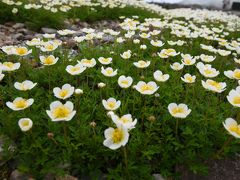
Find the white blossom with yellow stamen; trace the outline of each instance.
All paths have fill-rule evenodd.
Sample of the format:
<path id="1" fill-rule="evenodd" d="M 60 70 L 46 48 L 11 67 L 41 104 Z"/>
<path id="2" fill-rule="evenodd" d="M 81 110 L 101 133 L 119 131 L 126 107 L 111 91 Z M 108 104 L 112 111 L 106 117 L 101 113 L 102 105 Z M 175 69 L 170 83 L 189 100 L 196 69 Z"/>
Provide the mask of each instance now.
<path id="1" fill-rule="evenodd" d="M 190 110 L 186 104 L 181 104 L 177 105 L 176 103 L 172 103 L 168 105 L 168 110 L 170 114 L 174 117 L 179 118 L 186 118 L 191 112 L 191 108 Z"/>
<path id="2" fill-rule="evenodd" d="M 21 97 L 17 97 L 13 102 L 7 102 L 6 105 L 11 109 L 15 111 L 17 111 L 25 109 L 29 107 L 34 103 L 34 99 L 30 98 L 32 99 L 25 99 Z"/>
<path id="3" fill-rule="evenodd" d="M 69 84 L 65 84 L 61 87 L 63 88 L 55 87 L 53 90 L 54 96 L 60 99 L 66 99 L 72 96 L 74 92 L 75 88 Z"/>
<path id="4" fill-rule="evenodd" d="M 59 121 L 69 121 L 73 118 L 76 113 L 75 109 L 74 111 L 74 106 L 72 102 L 68 101 L 64 104 L 63 104 L 59 101 L 55 101 L 50 104 L 50 110 L 48 110 L 46 111 L 48 115 L 51 119 L 51 120 L 56 122 Z"/>
<path id="5" fill-rule="evenodd" d="M 102 100 L 102 103 L 105 109 L 111 111 L 113 111 L 119 108 L 121 104 L 121 102 L 119 99 L 118 101 L 114 98 L 110 97 L 112 98 L 110 98 L 106 100 Z"/>

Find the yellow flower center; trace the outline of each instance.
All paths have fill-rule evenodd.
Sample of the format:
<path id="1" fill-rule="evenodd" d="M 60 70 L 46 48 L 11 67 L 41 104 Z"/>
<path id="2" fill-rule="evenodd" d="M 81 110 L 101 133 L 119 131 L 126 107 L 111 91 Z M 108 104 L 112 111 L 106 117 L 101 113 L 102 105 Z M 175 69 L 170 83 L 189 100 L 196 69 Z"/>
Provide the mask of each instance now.
<path id="1" fill-rule="evenodd" d="M 147 64 L 146 63 L 145 61 L 139 61 L 139 66 L 143 67 Z"/>
<path id="2" fill-rule="evenodd" d="M 121 83 L 122 84 L 128 85 L 128 81 L 126 80 L 122 80 Z"/>
<path id="3" fill-rule="evenodd" d="M 55 48 L 54 47 L 52 44 L 48 44 L 47 46 L 46 44 L 46 49 L 50 51 L 51 51 Z"/>
<path id="4" fill-rule="evenodd" d="M 113 73 L 113 70 L 111 69 L 107 69 L 106 72 L 109 76 L 110 75 Z"/>
<path id="5" fill-rule="evenodd" d="M 184 113 L 184 108 L 180 107 L 176 107 L 172 109 L 172 114 Z"/>
<path id="6" fill-rule="evenodd" d="M 49 65 L 53 64 L 54 60 L 54 58 L 50 56 L 46 57 L 48 58 L 45 58 L 44 63 L 45 64 Z"/>
<path id="7" fill-rule="evenodd" d="M 109 59 L 108 58 L 104 58 L 103 60 L 102 58 L 102 61 L 107 63 L 108 61 L 109 63 Z"/>
<path id="8" fill-rule="evenodd" d="M 125 117 L 121 117 L 123 118 L 120 118 L 120 121 L 124 122 L 122 123 L 127 123 L 131 121 L 127 118 Z"/>
<path id="9" fill-rule="evenodd" d="M 59 94 L 59 96 L 63 98 L 67 96 L 68 94 L 68 90 L 64 89 L 65 90 L 61 90 Z"/>
<path id="10" fill-rule="evenodd" d="M 73 73 L 80 70 L 80 67 L 72 67 L 71 72 Z"/>
<path id="11" fill-rule="evenodd" d="M 23 120 L 25 121 L 22 121 L 21 125 L 24 127 L 29 126 L 29 121 L 27 120 Z"/>
<path id="12" fill-rule="evenodd" d="M 146 84 L 142 86 L 141 89 L 142 92 L 150 90 L 150 91 L 154 89 L 152 86 Z"/>
<path id="13" fill-rule="evenodd" d="M 15 63 L 9 62 L 4 62 L 3 65 L 8 67 L 9 68 L 13 68 L 14 64 Z"/>
<path id="14" fill-rule="evenodd" d="M 193 80 L 194 79 L 190 76 L 188 76 L 185 78 L 188 82 L 192 82 Z"/>
<path id="15" fill-rule="evenodd" d="M 57 118 L 65 118 L 69 116 L 70 112 L 71 112 L 69 108 L 68 108 L 63 105 L 60 106 L 54 109 L 53 114 L 54 117 Z"/>
<path id="16" fill-rule="evenodd" d="M 188 59 L 183 60 L 186 62 L 184 63 L 188 65 L 191 64 L 191 61 L 192 60 Z"/>
<path id="17" fill-rule="evenodd" d="M 117 128 L 118 129 L 114 129 L 112 136 L 113 141 L 114 143 L 118 143 L 122 141 L 123 137 L 124 134 L 123 134 L 122 130 Z"/>
<path id="18" fill-rule="evenodd" d="M 92 64 L 92 60 L 84 60 L 81 62 L 88 64 Z"/>
<path id="19" fill-rule="evenodd" d="M 16 48 L 16 51 L 18 55 L 25 55 L 27 53 L 27 49 L 23 47 L 18 47 L 20 48 Z"/>
<path id="20" fill-rule="evenodd" d="M 234 96 L 233 103 L 236 104 L 240 104 L 240 96 L 236 96 L 235 98 Z"/>
<path id="21" fill-rule="evenodd" d="M 229 128 L 229 130 L 238 134 L 239 136 L 240 134 L 240 126 L 239 126 L 235 124 L 233 126 L 232 124 Z"/>
<path id="22" fill-rule="evenodd" d="M 209 69 L 205 69 L 207 70 L 204 70 L 205 74 L 212 74 L 213 72 L 213 71 Z"/>
<path id="23" fill-rule="evenodd" d="M 240 70 L 235 70 L 234 73 L 234 77 L 238 79 L 240 79 Z"/>
<path id="24" fill-rule="evenodd" d="M 166 52 L 166 54 L 169 54 L 175 52 L 175 50 L 171 49 L 167 49 Z"/>
<path id="25" fill-rule="evenodd" d="M 109 102 L 107 103 L 110 108 L 113 109 L 116 105 L 116 103 L 114 102 Z"/>
<path id="26" fill-rule="evenodd" d="M 212 86 L 216 87 L 217 89 L 221 89 L 221 87 L 220 83 L 219 83 L 215 81 L 209 81 L 208 84 L 210 84 Z"/>
<path id="27" fill-rule="evenodd" d="M 27 101 L 25 99 L 21 99 L 21 100 L 16 101 L 13 103 L 16 108 L 25 108 L 27 105 Z"/>

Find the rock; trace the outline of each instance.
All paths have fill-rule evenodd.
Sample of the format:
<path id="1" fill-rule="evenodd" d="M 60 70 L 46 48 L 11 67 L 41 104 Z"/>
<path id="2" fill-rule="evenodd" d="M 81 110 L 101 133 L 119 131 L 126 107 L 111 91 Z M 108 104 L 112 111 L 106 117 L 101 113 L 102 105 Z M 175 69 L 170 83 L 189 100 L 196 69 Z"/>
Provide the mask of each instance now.
<path id="1" fill-rule="evenodd" d="M 14 29 L 24 28 L 22 27 L 26 26 L 22 23 L 17 23 L 12 26 Z"/>
<path id="2" fill-rule="evenodd" d="M 56 180 L 77 180 L 79 179 L 75 177 L 70 175 L 66 175 L 62 177 L 56 177 Z"/>
<path id="3" fill-rule="evenodd" d="M 104 36 L 103 36 L 102 40 L 105 42 L 114 42 L 115 40 L 116 39 L 112 36 L 110 35 L 106 35 Z"/>
<path id="4" fill-rule="evenodd" d="M 44 33 L 52 34 L 57 32 L 57 30 L 52 28 L 41 28 L 41 31 Z"/>
<path id="5" fill-rule="evenodd" d="M 166 180 L 160 175 L 162 174 L 155 174 L 151 175 L 153 176 L 155 180 Z"/>
<path id="6" fill-rule="evenodd" d="M 13 37 L 12 35 L 13 39 L 22 40 L 23 38 L 23 34 L 19 33 L 16 33 L 18 34 L 14 34 Z"/>
<path id="7" fill-rule="evenodd" d="M 11 174 L 9 179 L 12 180 L 28 180 L 29 178 L 26 174 L 22 173 L 17 170 L 14 170 Z"/>
<path id="8" fill-rule="evenodd" d="M 23 28 L 19 29 L 17 29 L 17 32 L 24 34 L 28 34 L 29 32 L 27 29 Z"/>
<path id="9" fill-rule="evenodd" d="M 24 35 L 24 40 L 32 40 L 33 39 L 33 35 L 26 35 L 25 37 Z"/>
<path id="10" fill-rule="evenodd" d="M 55 180 L 55 178 L 54 174 L 50 173 L 49 173 L 45 175 L 44 180 Z"/>

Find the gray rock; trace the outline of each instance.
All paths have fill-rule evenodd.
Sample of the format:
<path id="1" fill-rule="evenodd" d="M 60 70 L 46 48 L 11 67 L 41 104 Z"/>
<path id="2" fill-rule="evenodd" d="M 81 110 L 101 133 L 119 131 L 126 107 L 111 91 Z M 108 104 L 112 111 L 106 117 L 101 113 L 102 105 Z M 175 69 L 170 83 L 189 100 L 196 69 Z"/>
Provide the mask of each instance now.
<path id="1" fill-rule="evenodd" d="M 57 32 L 57 30 L 52 28 L 41 28 L 41 31 L 44 33 L 52 34 Z"/>
<path id="2" fill-rule="evenodd" d="M 29 179 L 27 175 L 18 171 L 19 170 L 14 170 L 11 174 L 9 179 L 12 180 L 25 180 Z"/>
<path id="3" fill-rule="evenodd" d="M 15 39 L 19 40 L 23 38 L 23 34 L 19 33 L 14 34 L 13 37 L 12 35 L 13 39 Z"/>
<path id="4" fill-rule="evenodd" d="M 14 29 L 24 28 L 22 27 L 26 26 L 22 23 L 17 23 L 12 26 Z"/>
<path id="5" fill-rule="evenodd" d="M 162 174 L 154 174 L 152 175 L 155 180 L 166 180 L 160 175 Z"/>

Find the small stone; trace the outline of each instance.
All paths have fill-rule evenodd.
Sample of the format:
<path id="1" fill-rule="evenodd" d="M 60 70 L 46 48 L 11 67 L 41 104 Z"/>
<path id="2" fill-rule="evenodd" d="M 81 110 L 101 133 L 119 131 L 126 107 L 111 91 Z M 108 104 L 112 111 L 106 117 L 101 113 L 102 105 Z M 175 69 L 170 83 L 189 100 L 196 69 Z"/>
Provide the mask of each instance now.
<path id="1" fill-rule="evenodd" d="M 11 174 L 9 179 L 12 180 L 24 180 L 27 179 L 25 180 L 29 179 L 27 175 L 18 171 L 19 170 L 14 170 Z"/>
<path id="2" fill-rule="evenodd" d="M 22 27 L 26 26 L 22 23 L 17 23 L 12 26 L 14 29 L 24 28 Z"/>
<path id="3" fill-rule="evenodd" d="M 75 177 L 70 175 L 66 175 L 62 177 L 56 177 L 56 180 L 77 180 L 79 179 Z"/>
<path id="4" fill-rule="evenodd" d="M 57 32 L 57 30 L 52 28 L 41 28 L 41 31 L 44 33 L 53 34 Z"/>
<path id="5" fill-rule="evenodd" d="M 19 33 L 13 35 L 13 39 L 22 40 L 23 38 L 23 34 Z"/>
<path id="6" fill-rule="evenodd" d="M 153 176 L 155 180 L 166 180 L 160 175 L 162 174 L 155 174 L 151 175 Z"/>

